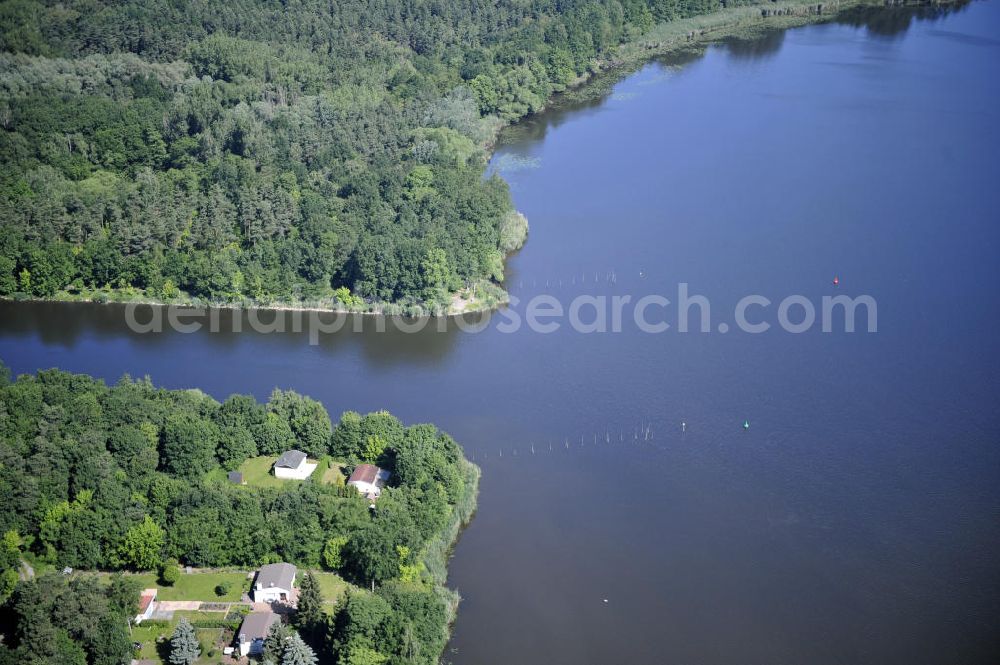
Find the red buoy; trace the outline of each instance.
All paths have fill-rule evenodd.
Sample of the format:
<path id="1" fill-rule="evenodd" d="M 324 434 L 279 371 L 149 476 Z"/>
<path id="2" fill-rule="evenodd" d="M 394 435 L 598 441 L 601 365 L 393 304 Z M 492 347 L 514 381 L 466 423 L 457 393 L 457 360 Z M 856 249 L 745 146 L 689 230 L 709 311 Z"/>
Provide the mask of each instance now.
<path id="1" fill-rule="evenodd" d="M 833 284 L 836 286 L 839 285 L 839 277 L 837 276 L 835 276 L 833 280 Z"/>

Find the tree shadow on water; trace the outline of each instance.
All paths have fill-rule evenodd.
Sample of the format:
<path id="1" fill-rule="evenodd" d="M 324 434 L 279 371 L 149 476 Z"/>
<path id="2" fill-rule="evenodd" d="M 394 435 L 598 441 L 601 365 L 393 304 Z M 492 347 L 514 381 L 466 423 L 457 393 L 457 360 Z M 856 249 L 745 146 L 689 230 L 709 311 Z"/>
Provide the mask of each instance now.
<path id="1" fill-rule="evenodd" d="M 760 61 L 774 56 L 779 52 L 784 42 L 786 30 L 782 29 L 767 30 L 752 38 L 741 38 L 735 37 L 723 40 L 722 45 L 731 59 L 744 61 Z"/>
<path id="2" fill-rule="evenodd" d="M 969 1 L 944 6 L 934 5 L 890 7 L 869 7 L 859 6 L 842 12 L 836 19 L 838 24 L 864 28 L 873 36 L 888 39 L 898 39 L 906 33 L 915 21 L 937 21 L 951 14 L 963 11 L 970 5 Z"/>

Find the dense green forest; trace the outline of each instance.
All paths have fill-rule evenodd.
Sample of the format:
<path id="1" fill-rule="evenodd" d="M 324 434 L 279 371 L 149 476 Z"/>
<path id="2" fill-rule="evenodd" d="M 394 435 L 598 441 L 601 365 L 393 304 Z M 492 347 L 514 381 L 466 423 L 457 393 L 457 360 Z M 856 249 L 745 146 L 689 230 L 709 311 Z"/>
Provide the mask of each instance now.
<path id="1" fill-rule="evenodd" d="M 22 558 L 43 565 L 89 570 L 148 570 L 177 565 L 254 567 L 282 559 L 303 567 L 332 569 L 363 587 L 376 586 L 376 593 L 352 593 L 326 629 L 315 631 L 313 645 L 337 662 L 348 663 L 351 650 L 375 650 L 391 663 L 435 663 L 445 644 L 456 597 L 444 588 L 446 552 L 459 528 L 473 512 L 478 474 L 452 438 L 430 425 L 405 426 L 389 413 L 345 413 L 334 426 L 322 404 L 293 392 L 276 390 L 265 405 L 239 394 L 220 403 L 197 390 L 166 390 L 126 377 L 112 387 L 90 377 L 51 370 L 10 380 L 5 368 L 0 374 L 0 530 L 0 603 L 4 603 L 0 663 L 120 663 L 123 588 L 97 585 L 93 580 L 44 576 L 32 581 L 17 581 Z M 393 474 L 375 509 L 352 488 L 312 478 L 271 487 L 228 484 L 224 472 L 257 455 L 275 455 L 294 446 L 318 458 L 329 454 L 350 464 L 375 461 Z M 50 600 L 39 604 L 38 597 L 98 597 L 80 621 Z"/>
<path id="2" fill-rule="evenodd" d="M 357 308 L 374 301 L 442 305 L 455 290 L 493 288 L 503 279 L 503 256 L 523 243 L 527 222 L 514 211 L 505 182 L 484 176 L 484 150 L 500 123 L 526 115 L 655 23 L 718 9 L 719 0 L 385 0 L 239 0 L 223 3 L 188 0 L 8 0 L 0 3 L 0 127 L 0 296 L 39 297 L 114 289 L 120 294 L 168 300 L 188 296 L 211 301 L 287 302 L 333 298 Z"/>

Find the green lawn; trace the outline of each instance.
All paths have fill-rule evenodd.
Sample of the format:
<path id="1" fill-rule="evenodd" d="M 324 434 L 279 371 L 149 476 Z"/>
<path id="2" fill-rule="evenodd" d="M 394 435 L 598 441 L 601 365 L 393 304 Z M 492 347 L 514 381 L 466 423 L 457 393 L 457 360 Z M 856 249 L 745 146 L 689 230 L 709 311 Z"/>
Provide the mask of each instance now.
<path id="1" fill-rule="evenodd" d="M 273 465 L 277 458 L 276 456 L 261 456 L 248 459 L 239 466 L 238 470 L 243 473 L 244 482 L 247 486 L 266 487 L 281 487 L 287 483 L 302 482 L 297 480 L 276 478 L 272 472 Z M 343 485 L 346 480 L 342 470 L 342 462 L 325 457 L 318 461 L 318 466 L 309 479 L 317 479 L 322 483 Z M 217 479 L 221 481 L 225 480 L 225 473 L 219 473 Z M 308 463 L 317 463 L 317 460 L 309 458 Z"/>
<path id="2" fill-rule="evenodd" d="M 345 593 L 352 585 L 344 580 L 335 573 L 318 571 L 312 571 L 319 584 L 322 595 L 327 604 L 337 604 L 342 600 Z"/>
<path id="3" fill-rule="evenodd" d="M 345 485 L 346 478 L 343 472 L 343 462 L 329 458 L 325 458 L 322 466 L 317 469 L 316 474 L 322 473 L 319 477 L 321 482 L 326 484 Z"/>
<path id="4" fill-rule="evenodd" d="M 151 588 L 156 587 L 158 591 L 157 600 L 195 600 L 207 602 L 236 602 L 240 600 L 243 593 L 249 590 L 251 580 L 247 579 L 247 572 L 195 572 L 189 574 L 182 572 L 178 581 L 172 586 L 165 586 L 158 583 L 158 575 L 154 573 L 143 573 L 135 576 L 141 583 L 143 588 Z M 215 591 L 215 587 L 222 582 L 228 583 L 230 588 L 228 593 L 224 596 L 218 596 Z"/>
<path id="5" fill-rule="evenodd" d="M 276 478 L 271 472 L 273 465 L 277 458 L 276 456 L 261 456 L 248 459 L 241 465 L 238 470 L 243 473 L 244 482 L 249 486 L 268 487 L 279 487 L 288 482 L 300 482 L 292 480 Z"/>
<path id="6" fill-rule="evenodd" d="M 251 580 L 246 578 L 247 572 L 195 572 L 190 574 L 182 573 L 177 583 L 173 586 L 166 586 L 159 584 L 156 573 L 142 573 L 134 576 L 144 588 L 158 588 L 157 599 L 171 601 L 235 602 L 240 602 L 243 593 L 249 591 Z M 322 594 L 326 602 L 337 603 L 352 585 L 333 572 L 313 571 L 319 583 Z M 230 592 L 221 597 L 216 595 L 215 586 L 223 582 L 230 583 Z M 301 572 L 296 580 L 296 587 L 301 585 Z"/>

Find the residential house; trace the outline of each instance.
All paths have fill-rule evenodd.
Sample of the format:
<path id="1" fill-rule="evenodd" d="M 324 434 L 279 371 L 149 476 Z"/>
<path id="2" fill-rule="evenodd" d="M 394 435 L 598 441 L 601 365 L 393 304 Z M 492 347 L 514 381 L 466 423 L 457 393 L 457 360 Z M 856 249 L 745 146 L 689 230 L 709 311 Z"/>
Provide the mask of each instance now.
<path id="1" fill-rule="evenodd" d="M 259 602 L 273 603 L 277 602 L 286 603 L 291 601 L 294 583 L 297 572 L 295 565 L 287 563 L 276 563 L 262 566 L 259 570 L 253 588 L 253 601 Z"/>
<path id="2" fill-rule="evenodd" d="M 275 477 L 280 478 L 293 479 L 297 479 L 301 480 L 309 477 L 319 464 L 315 463 L 309 463 L 304 452 L 296 450 L 289 450 L 282 454 L 276 461 L 273 468 Z"/>
<path id="3" fill-rule="evenodd" d="M 390 476 L 390 472 L 370 464 L 361 464 L 355 468 L 348 481 L 348 485 L 356 487 L 361 494 L 371 500 L 377 499 L 385 486 Z"/>
<path id="4" fill-rule="evenodd" d="M 260 655 L 263 651 L 264 642 L 272 625 L 280 621 L 279 615 L 270 611 L 255 611 L 246 615 L 236 635 L 236 645 L 242 658 L 251 655 Z"/>
<path id="5" fill-rule="evenodd" d="M 143 590 L 139 600 L 138 613 L 134 618 L 134 622 L 137 626 L 144 620 L 149 619 L 155 611 L 156 604 L 157 588 L 149 588 Z"/>

